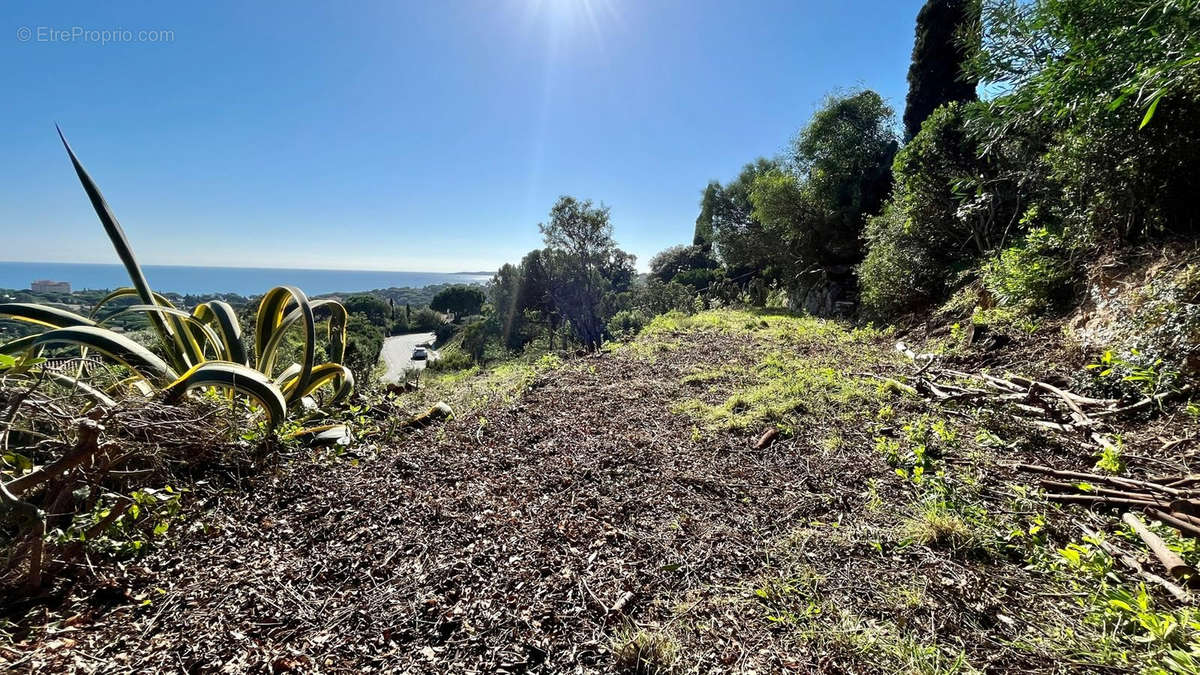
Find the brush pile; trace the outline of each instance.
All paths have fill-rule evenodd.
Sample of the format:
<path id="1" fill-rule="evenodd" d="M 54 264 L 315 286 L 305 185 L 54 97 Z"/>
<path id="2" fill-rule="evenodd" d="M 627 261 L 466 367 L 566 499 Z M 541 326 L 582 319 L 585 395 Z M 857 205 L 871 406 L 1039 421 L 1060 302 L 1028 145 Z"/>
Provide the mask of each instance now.
<path id="1" fill-rule="evenodd" d="M 135 398 L 124 400 L 111 407 L 94 407 L 78 418 L 68 413 L 69 407 L 41 388 L 0 389 L 5 415 L 0 425 L 0 547 L 5 559 L 0 564 L 0 587 L 24 586 L 25 592 L 37 592 L 48 572 L 86 569 L 85 546 L 103 535 L 112 535 L 111 546 L 136 545 L 165 523 L 177 505 L 178 492 L 168 487 L 196 467 L 217 463 L 227 466 L 244 465 L 255 460 L 252 446 L 232 431 L 229 407 L 199 401 L 182 406 Z"/>
<path id="2" fill-rule="evenodd" d="M 895 348 L 920 367 L 905 383 L 897 379 L 872 375 L 907 393 L 941 403 L 960 402 L 991 407 L 1020 421 L 1058 434 L 1101 453 L 1108 451 L 1120 454 L 1120 441 L 1114 441 L 1113 419 L 1163 403 L 1166 398 L 1185 395 L 1193 389 L 1191 384 L 1125 404 L 1119 399 L 1098 398 L 1082 395 L 1051 383 L 1011 374 L 1000 376 L 935 367 L 935 355 L 915 353 L 901 342 Z M 1200 586 L 1195 569 L 1184 564 L 1155 534 L 1146 528 L 1135 511 L 1177 529 L 1183 536 L 1200 539 L 1200 474 L 1191 472 L 1138 478 L 1061 469 L 1026 463 L 1013 463 L 1010 468 L 1041 475 L 1040 484 L 1048 501 L 1082 504 L 1090 508 L 1106 507 L 1126 512 L 1123 518 L 1174 577 L 1192 586 Z M 1143 576 L 1163 586 L 1179 600 L 1188 600 L 1182 590 L 1161 578 L 1137 569 Z M 1171 449 L 1193 439 L 1183 438 L 1164 443 L 1158 454 Z M 1117 559 L 1128 558 L 1119 552 L 1110 551 Z"/>

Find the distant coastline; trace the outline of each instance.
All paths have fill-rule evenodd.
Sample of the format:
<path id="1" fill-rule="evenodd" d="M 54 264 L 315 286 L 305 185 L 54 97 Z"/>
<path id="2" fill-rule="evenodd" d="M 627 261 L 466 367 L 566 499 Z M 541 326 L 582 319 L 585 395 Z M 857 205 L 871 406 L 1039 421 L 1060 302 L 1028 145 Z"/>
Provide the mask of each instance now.
<path id="1" fill-rule="evenodd" d="M 491 273 L 445 273 L 398 271 L 323 270 L 316 269 L 143 265 L 143 271 L 152 287 L 158 291 L 192 295 L 230 293 L 246 296 L 258 295 L 277 285 L 295 285 L 312 296 L 336 293 L 349 293 L 388 288 L 415 288 L 452 283 L 484 283 L 491 277 Z M 0 262 L 0 288 L 27 289 L 34 280 L 67 281 L 73 290 L 96 289 L 111 289 L 130 285 L 124 266 L 113 264 L 30 262 Z"/>

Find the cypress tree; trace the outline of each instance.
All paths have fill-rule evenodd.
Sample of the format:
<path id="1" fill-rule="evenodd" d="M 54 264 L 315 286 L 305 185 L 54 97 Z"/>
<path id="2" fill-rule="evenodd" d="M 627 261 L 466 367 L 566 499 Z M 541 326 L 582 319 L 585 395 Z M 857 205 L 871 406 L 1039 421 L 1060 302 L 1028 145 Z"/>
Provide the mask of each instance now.
<path id="1" fill-rule="evenodd" d="M 925 119 L 938 107 L 949 102 L 975 100 L 977 81 L 965 72 L 964 66 L 969 54 L 963 43 L 964 31 L 975 31 L 979 15 L 979 0 L 928 0 L 917 16 L 912 62 L 908 74 L 909 90 L 903 117 L 906 141 L 916 135 Z"/>
<path id="2" fill-rule="evenodd" d="M 701 212 L 696 221 L 694 233 L 693 245 L 701 248 L 704 253 L 711 253 L 714 239 L 713 216 L 714 204 L 721 187 L 716 181 L 712 181 L 706 188 L 701 203 Z"/>

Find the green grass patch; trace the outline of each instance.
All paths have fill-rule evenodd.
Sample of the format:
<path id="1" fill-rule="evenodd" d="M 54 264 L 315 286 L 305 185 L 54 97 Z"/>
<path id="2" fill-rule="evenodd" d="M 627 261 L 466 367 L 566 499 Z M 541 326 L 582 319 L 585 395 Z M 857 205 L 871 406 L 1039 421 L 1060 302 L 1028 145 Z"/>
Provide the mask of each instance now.
<path id="1" fill-rule="evenodd" d="M 891 619 L 864 616 L 842 603 L 825 596 L 821 589 L 825 578 L 804 564 L 785 574 L 760 577 L 750 592 L 750 601 L 762 606 L 762 620 L 771 625 L 782 643 L 807 652 L 828 653 L 843 652 L 861 660 L 860 666 L 885 672 L 924 673 L 979 673 L 967 660 L 964 650 L 957 646 L 941 645 L 922 640 Z M 910 610 L 921 606 L 925 601 L 925 585 L 910 584 L 898 589 L 889 598 L 897 609 Z"/>
<path id="2" fill-rule="evenodd" d="M 861 409 L 865 406 L 877 407 L 881 395 L 876 384 L 859 377 L 849 377 L 833 368 L 816 365 L 812 360 L 780 350 L 767 354 L 751 371 L 755 382 L 736 391 L 719 404 L 711 405 L 697 399 L 689 399 L 676 406 L 675 411 L 690 415 L 706 428 L 734 430 L 759 427 L 769 424 L 788 426 L 805 416 L 823 416 Z"/>
<path id="3" fill-rule="evenodd" d="M 495 362 L 483 368 L 476 365 L 462 370 L 450 371 L 425 371 L 421 378 L 421 390 L 415 393 L 415 400 L 423 405 L 438 401 L 445 401 L 459 416 L 496 400 L 510 403 L 523 393 L 540 376 L 563 367 L 568 363 L 555 353 L 528 353 L 502 362 Z"/>
<path id="4" fill-rule="evenodd" d="M 690 416 L 705 430 L 738 430 L 774 424 L 786 430 L 812 416 L 848 419 L 860 414 L 869 406 L 872 414 L 885 394 L 874 381 L 851 373 L 866 362 L 894 360 L 883 339 L 884 333 L 872 328 L 850 328 L 838 322 L 776 310 L 737 310 L 719 309 L 688 315 L 676 311 L 654 318 L 630 348 L 635 354 L 643 355 L 675 349 L 686 336 L 694 340 L 713 333 L 743 338 L 757 360 L 748 366 L 737 364 L 700 368 L 682 377 L 685 385 L 713 385 L 708 392 L 716 391 L 729 380 L 733 389 L 717 404 L 694 398 L 675 404 L 673 411 Z M 834 438 L 832 446 L 841 444 Z"/>

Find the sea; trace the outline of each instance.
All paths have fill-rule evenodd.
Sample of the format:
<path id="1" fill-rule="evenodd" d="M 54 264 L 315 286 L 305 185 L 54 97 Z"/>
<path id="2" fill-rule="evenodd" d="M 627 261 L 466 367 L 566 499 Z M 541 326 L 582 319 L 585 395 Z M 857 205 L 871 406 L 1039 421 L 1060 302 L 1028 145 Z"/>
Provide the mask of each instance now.
<path id="1" fill-rule="evenodd" d="M 289 285 L 298 287 L 310 296 L 398 287 L 422 288 L 426 286 L 453 283 L 485 283 L 492 275 L 480 273 L 449 273 L 273 268 L 252 268 L 143 265 L 142 270 L 154 291 L 197 295 L 223 293 L 233 293 L 245 296 L 259 295 L 276 286 Z M 0 288 L 27 289 L 34 280 L 67 281 L 73 290 L 113 289 L 131 285 L 124 267 L 116 264 L 92 264 L 25 262 L 0 262 Z"/>

